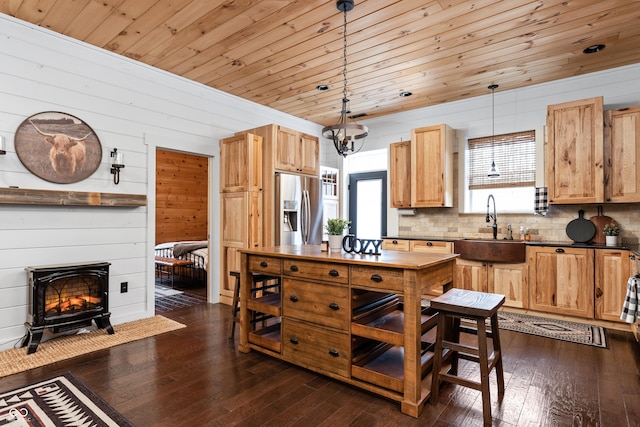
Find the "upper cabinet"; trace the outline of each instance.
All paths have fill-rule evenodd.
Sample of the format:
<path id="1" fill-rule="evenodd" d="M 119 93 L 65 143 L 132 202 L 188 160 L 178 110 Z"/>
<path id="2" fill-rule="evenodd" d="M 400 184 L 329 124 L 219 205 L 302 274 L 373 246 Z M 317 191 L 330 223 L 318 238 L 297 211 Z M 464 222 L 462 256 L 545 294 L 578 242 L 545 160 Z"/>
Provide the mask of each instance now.
<path id="1" fill-rule="evenodd" d="M 262 137 L 248 133 L 224 139 L 220 142 L 221 153 L 220 178 L 220 192 L 260 191 L 262 186 L 262 167 L 263 163 L 262 154 Z"/>
<path id="2" fill-rule="evenodd" d="M 396 208 L 449 207 L 453 206 L 453 152 L 454 132 L 449 126 L 442 124 L 412 130 L 411 141 L 390 144 L 390 166 L 391 206 Z"/>
<path id="3" fill-rule="evenodd" d="M 411 137 L 411 199 L 413 207 L 451 207 L 453 200 L 453 148 L 454 132 L 449 126 L 442 124 L 412 130 Z"/>
<path id="4" fill-rule="evenodd" d="M 605 126 L 604 130 L 605 186 L 605 201 L 619 203 L 640 202 L 640 106 L 633 107 L 606 111 L 604 116 Z"/>
<path id="5" fill-rule="evenodd" d="M 318 138 L 304 133 L 278 126 L 275 150 L 275 169 L 280 171 L 293 172 L 317 176 L 319 172 L 319 142 Z"/>
<path id="6" fill-rule="evenodd" d="M 604 203 L 603 134 L 603 97 L 595 97 L 587 99 L 548 106 L 547 115 L 547 138 L 545 154 L 545 171 L 549 203 L 558 204 Z"/>
<path id="7" fill-rule="evenodd" d="M 389 156 L 390 162 L 389 167 L 390 197 L 391 207 L 396 208 L 406 208 L 411 207 L 411 175 L 410 171 L 411 163 L 411 146 L 409 141 L 390 144 L 390 151 Z"/>

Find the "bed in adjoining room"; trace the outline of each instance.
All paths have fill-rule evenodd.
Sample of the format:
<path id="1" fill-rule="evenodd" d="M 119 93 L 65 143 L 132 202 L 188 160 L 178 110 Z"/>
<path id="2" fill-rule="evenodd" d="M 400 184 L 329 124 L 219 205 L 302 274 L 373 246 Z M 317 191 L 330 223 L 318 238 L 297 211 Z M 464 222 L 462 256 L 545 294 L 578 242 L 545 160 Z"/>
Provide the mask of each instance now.
<path id="1" fill-rule="evenodd" d="M 160 276 L 162 281 L 163 275 L 168 276 L 174 280 L 189 281 L 195 284 L 204 285 L 207 279 L 208 251 L 208 242 L 204 240 L 202 241 L 191 241 L 169 242 L 162 243 L 155 246 L 154 254 L 156 258 L 156 276 Z M 188 263 L 182 263 L 171 260 L 177 260 L 188 261 Z"/>

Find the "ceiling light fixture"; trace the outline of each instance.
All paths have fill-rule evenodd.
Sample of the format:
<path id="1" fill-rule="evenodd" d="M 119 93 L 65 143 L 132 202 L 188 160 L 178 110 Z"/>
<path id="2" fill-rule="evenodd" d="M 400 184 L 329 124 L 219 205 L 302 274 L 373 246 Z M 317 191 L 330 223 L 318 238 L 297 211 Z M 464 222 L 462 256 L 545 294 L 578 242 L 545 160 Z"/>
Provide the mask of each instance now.
<path id="1" fill-rule="evenodd" d="M 343 40 L 343 96 L 340 117 L 337 124 L 327 126 L 322 129 L 322 137 L 332 140 L 337 151 L 341 155 L 345 157 L 350 153 L 356 153 L 364 146 L 364 140 L 368 134 L 368 130 L 366 126 L 355 123 L 347 123 L 347 114 L 351 111 L 346 107 L 349 100 L 347 97 L 347 12 L 353 9 L 355 5 L 353 0 L 337 0 L 336 5 L 337 9 L 343 12 L 344 19 Z M 354 145 L 355 140 L 362 140 L 360 147 L 356 150 Z"/>
<path id="2" fill-rule="evenodd" d="M 408 97 L 412 95 L 412 92 L 407 91 L 403 91 L 399 93 L 399 96 L 402 97 Z"/>
<path id="3" fill-rule="evenodd" d="M 583 50 L 583 53 L 586 54 L 590 54 L 599 52 L 603 50 L 606 46 L 603 44 L 597 44 L 588 47 Z"/>
<path id="4" fill-rule="evenodd" d="M 492 160 L 491 167 L 487 175 L 490 178 L 499 178 L 500 174 L 496 167 L 495 162 L 495 157 L 494 153 L 495 147 L 495 89 L 499 87 L 497 84 L 493 84 L 487 87 L 492 91 Z"/>

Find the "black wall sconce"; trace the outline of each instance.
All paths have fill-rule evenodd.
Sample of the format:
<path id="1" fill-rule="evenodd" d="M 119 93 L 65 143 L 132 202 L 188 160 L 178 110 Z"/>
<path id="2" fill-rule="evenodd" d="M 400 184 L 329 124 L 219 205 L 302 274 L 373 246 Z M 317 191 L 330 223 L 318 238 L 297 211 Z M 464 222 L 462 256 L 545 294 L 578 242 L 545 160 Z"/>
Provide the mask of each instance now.
<path id="1" fill-rule="evenodd" d="M 112 166 L 110 171 L 114 176 L 114 184 L 118 185 L 120 180 L 120 169 L 125 168 L 123 157 L 123 153 L 118 153 L 117 148 L 115 148 L 111 151 L 110 156 L 113 160 L 112 161 Z"/>
<path id="2" fill-rule="evenodd" d="M 5 140 L 4 136 L 0 136 L 0 155 L 5 155 L 6 153 L 5 144 Z"/>

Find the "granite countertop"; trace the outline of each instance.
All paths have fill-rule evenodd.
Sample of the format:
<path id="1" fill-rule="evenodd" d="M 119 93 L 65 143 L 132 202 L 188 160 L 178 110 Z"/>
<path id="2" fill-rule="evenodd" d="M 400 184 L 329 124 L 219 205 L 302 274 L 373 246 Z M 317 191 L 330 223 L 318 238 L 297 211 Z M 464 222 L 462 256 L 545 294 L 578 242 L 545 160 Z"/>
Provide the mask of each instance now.
<path id="1" fill-rule="evenodd" d="M 625 244 L 614 246 L 597 245 L 587 244 L 582 244 L 564 241 L 549 242 L 535 241 L 529 241 L 524 244 L 532 246 L 561 247 L 568 247 L 592 249 L 621 250 L 630 250 L 640 257 L 640 245 L 625 245 Z M 457 240 L 461 240 L 461 238 L 451 238 L 415 236 L 384 236 L 383 239 L 411 240 L 434 241 L 454 242 Z"/>

